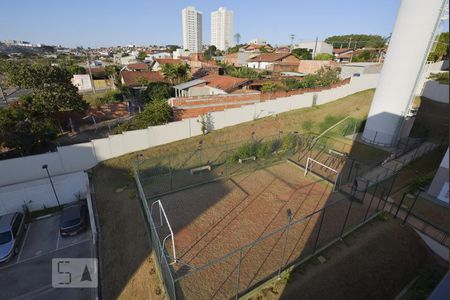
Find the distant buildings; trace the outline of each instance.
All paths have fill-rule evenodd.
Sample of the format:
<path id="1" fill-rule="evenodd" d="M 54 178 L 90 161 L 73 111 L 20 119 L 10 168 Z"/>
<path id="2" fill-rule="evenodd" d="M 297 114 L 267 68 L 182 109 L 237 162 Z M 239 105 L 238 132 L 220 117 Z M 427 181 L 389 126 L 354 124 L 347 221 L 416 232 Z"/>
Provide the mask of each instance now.
<path id="1" fill-rule="evenodd" d="M 233 45 L 233 40 L 234 12 L 227 9 L 221 6 L 218 10 L 211 13 L 211 45 L 215 45 L 217 49 L 224 51 Z"/>
<path id="2" fill-rule="evenodd" d="M 188 50 L 192 53 L 197 53 L 202 51 L 202 12 L 198 11 L 192 6 L 182 9 L 182 17 L 183 39 L 183 47 Z"/>

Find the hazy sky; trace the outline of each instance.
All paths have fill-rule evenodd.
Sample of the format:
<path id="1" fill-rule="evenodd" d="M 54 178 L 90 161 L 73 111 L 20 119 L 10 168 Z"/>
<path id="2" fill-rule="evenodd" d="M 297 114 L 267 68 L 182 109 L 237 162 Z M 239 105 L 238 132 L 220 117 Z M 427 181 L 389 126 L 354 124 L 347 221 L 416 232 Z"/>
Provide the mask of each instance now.
<path id="1" fill-rule="evenodd" d="M 235 32 L 241 33 L 241 41 L 246 42 L 257 37 L 265 39 L 272 44 L 290 44 L 288 35 L 292 33 L 296 36 L 295 42 L 303 40 L 323 39 L 331 35 L 356 33 L 389 35 L 392 30 L 400 0 L 318 0 L 314 1 L 294 0 L 226 0 L 222 1 L 208 0 L 167 0 L 163 1 L 141 0 L 80 0 L 76 1 L 58 0 L 4 0 L 0 6 L 0 40 L 15 39 L 54 45 L 75 46 L 79 45 L 92 47 L 134 44 L 138 45 L 161 44 L 182 44 L 181 9 L 188 6 L 194 6 L 203 13 L 203 42 L 210 43 L 210 13 L 221 6 L 233 10 L 235 14 L 234 21 Z"/>

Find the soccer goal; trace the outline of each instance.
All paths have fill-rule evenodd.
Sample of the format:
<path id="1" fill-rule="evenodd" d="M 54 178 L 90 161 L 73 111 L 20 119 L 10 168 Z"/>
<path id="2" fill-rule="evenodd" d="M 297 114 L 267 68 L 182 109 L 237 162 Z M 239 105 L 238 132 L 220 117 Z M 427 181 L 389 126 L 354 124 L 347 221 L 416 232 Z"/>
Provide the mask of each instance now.
<path id="1" fill-rule="evenodd" d="M 157 200 L 153 202 L 151 206 L 150 211 L 152 217 L 153 219 L 153 211 L 155 204 L 157 205 L 159 212 L 159 218 L 160 224 L 155 228 L 160 228 L 164 226 L 164 219 L 166 223 L 169 231 L 169 234 L 164 238 L 162 242 L 162 246 L 165 247 L 165 243 L 170 236 L 171 239 L 173 255 L 173 262 L 170 264 L 176 263 L 177 261 L 176 251 L 175 246 L 175 241 L 174 234 L 167 216 L 163 206 L 160 200 Z M 162 256 L 164 252 L 162 252 L 161 255 Z"/>
<path id="2" fill-rule="evenodd" d="M 338 189 L 338 183 L 340 179 L 340 172 L 337 170 L 329 166 L 310 157 L 308 157 L 307 160 L 304 175 L 305 176 L 310 172 L 311 172 L 323 178 L 332 182 L 333 184 L 333 192 L 336 192 Z M 325 175 L 320 172 L 320 169 L 324 169 L 334 175 L 334 180 L 330 179 L 331 176 Z"/>

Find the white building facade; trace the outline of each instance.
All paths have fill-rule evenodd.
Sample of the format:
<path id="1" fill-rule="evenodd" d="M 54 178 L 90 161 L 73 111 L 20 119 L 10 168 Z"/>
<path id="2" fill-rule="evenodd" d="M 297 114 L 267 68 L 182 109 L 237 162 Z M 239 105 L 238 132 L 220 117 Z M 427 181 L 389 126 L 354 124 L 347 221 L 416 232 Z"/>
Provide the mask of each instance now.
<path id="1" fill-rule="evenodd" d="M 313 56 L 313 57 L 317 54 L 322 53 L 333 54 L 333 46 L 323 41 L 312 41 L 305 41 L 295 45 L 295 48 L 302 48 L 310 50 Z"/>
<path id="2" fill-rule="evenodd" d="M 221 7 L 218 10 L 211 13 L 211 45 L 215 45 L 217 49 L 224 51 L 233 45 L 233 40 L 234 12 L 226 9 L 227 8 Z"/>
<path id="3" fill-rule="evenodd" d="M 182 9 L 182 17 L 183 39 L 183 47 L 188 50 L 192 53 L 197 53 L 202 52 L 202 12 L 198 11 L 192 6 Z"/>

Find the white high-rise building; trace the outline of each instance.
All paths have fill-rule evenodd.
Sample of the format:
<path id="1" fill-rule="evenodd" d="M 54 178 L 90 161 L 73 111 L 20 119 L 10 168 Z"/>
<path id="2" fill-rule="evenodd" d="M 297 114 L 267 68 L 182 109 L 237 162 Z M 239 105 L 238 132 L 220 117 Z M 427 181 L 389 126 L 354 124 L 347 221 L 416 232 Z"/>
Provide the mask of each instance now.
<path id="1" fill-rule="evenodd" d="M 234 12 L 227 9 L 221 6 L 218 10 L 211 13 L 211 45 L 215 45 L 217 49 L 224 51 L 233 46 L 233 22 Z"/>
<path id="2" fill-rule="evenodd" d="M 197 53 L 202 52 L 202 12 L 198 11 L 192 6 L 182 9 L 182 16 L 183 38 L 183 47 L 188 50 L 192 53 Z"/>

